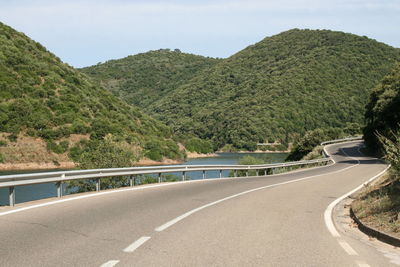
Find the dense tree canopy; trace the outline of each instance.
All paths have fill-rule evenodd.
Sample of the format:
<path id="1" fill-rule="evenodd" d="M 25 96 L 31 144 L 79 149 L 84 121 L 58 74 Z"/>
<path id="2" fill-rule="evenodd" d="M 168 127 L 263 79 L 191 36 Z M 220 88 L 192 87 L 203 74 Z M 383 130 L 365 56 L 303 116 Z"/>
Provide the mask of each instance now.
<path id="1" fill-rule="evenodd" d="M 160 50 L 143 53 L 116 60 L 111 60 L 104 63 L 81 69 L 81 71 L 89 75 L 106 88 L 129 103 L 145 108 L 166 95 L 195 76 L 204 69 L 206 69 L 218 63 L 220 60 L 212 58 L 183 53 L 178 50 L 160 49 Z"/>
<path id="2" fill-rule="evenodd" d="M 366 109 L 365 117 L 366 121 L 366 126 L 364 129 L 364 138 L 367 144 L 370 148 L 378 151 L 379 152 L 383 152 L 383 144 L 378 140 L 378 136 L 381 135 L 394 141 L 396 140 L 396 133 L 400 128 L 400 64 L 398 64 L 389 75 L 385 77 L 379 85 L 375 87 L 370 96 L 370 99 Z"/>
<path id="3" fill-rule="evenodd" d="M 392 68 L 395 61 L 400 59 L 400 50 L 367 38 L 350 34 L 325 30 L 302 30 L 294 29 L 265 39 L 226 59 L 215 61 L 203 60 L 208 62 L 191 75 L 185 75 L 179 84 L 173 81 L 177 76 L 169 70 L 176 69 L 174 62 L 182 66 L 179 60 L 168 60 L 170 65 L 152 64 L 173 57 L 179 58 L 179 52 L 153 52 L 124 59 L 89 68 L 85 72 L 97 77 L 113 91 L 121 92 L 120 96 L 145 108 L 144 110 L 170 125 L 176 133 L 194 135 L 205 140 L 211 140 L 216 149 L 228 144 L 241 149 L 254 150 L 257 143 L 269 140 L 278 140 L 285 143 L 295 140 L 309 130 L 330 127 L 343 127 L 348 123 L 361 123 L 370 91 Z M 138 79 L 125 77 L 135 77 L 147 72 L 146 77 L 154 75 L 154 79 Z M 168 85 L 168 90 L 163 90 L 158 83 Z M 144 71 L 139 67 L 140 63 L 149 68 Z M 105 71 L 100 74 L 95 72 L 101 69 Z M 117 82 L 122 79 L 122 83 Z"/>

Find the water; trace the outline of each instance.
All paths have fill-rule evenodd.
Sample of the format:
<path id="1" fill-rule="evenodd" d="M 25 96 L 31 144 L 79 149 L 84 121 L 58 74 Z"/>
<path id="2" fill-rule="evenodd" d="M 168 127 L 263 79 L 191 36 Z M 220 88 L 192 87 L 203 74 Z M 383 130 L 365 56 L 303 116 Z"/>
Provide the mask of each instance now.
<path id="1" fill-rule="evenodd" d="M 55 183 L 46 183 L 44 184 L 39 184 L 20 186 L 16 187 L 15 190 L 16 203 L 20 203 L 35 200 L 46 198 L 55 197 L 56 195 L 56 188 Z M 0 175 L 7 175 L 16 174 L 31 173 L 50 172 L 57 171 L 61 171 L 64 169 L 52 169 L 48 170 L 37 170 L 15 171 L 0 171 Z M 9 202 L 8 197 L 8 188 L 0 188 L 0 205 L 8 205 Z M 67 192 L 65 186 L 63 186 L 63 194 L 67 194 L 70 192 Z"/>
<path id="2" fill-rule="evenodd" d="M 235 165 L 239 164 L 240 159 L 245 156 L 251 156 L 257 158 L 263 159 L 266 163 L 276 163 L 283 162 L 287 156 L 287 153 L 217 153 L 218 157 L 201 158 L 195 159 L 191 159 L 183 164 L 190 165 Z M 188 173 L 188 177 L 193 180 L 202 179 L 202 172 L 192 172 Z M 207 178 L 215 178 L 219 177 L 219 171 L 206 171 Z M 229 176 L 229 172 L 230 171 L 226 170 L 222 172 L 222 176 L 225 177 Z M 180 173 L 175 175 L 181 175 Z"/>
<path id="3" fill-rule="evenodd" d="M 245 156 L 248 155 L 265 160 L 269 163 L 283 162 L 287 155 L 287 153 L 218 153 L 218 157 L 211 157 L 194 159 L 190 159 L 182 164 L 189 165 L 225 165 L 238 164 L 240 159 Z M 56 195 L 56 188 L 54 183 L 49 183 L 45 184 L 40 184 L 21 186 L 16 187 L 16 203 L 20 203 L 35 200 L 46 198 L 55 197 Z M 0 205 L 8 205 L 8 188 L 0 188 Z M 33 171 L 28 171 L 0 172 L 0 175 L 5 175 L 21 173 L 45 172 L 54 171 L 61 171 L 59 170 L 39 170 Z M 202 172 L 187 172 L 187 178 L 193 180 L 202 179 Z M 206 174 L 208 178 L 214 178 L 219 177 L 219 171 L 208 171 Z M 223 178 L 229 176 L 229 171 L 222 171 Z M 63 187 L 63 194 L 65 195 L 70 193 Z M 182 173 L 172 173 L 180 178 Z"/>

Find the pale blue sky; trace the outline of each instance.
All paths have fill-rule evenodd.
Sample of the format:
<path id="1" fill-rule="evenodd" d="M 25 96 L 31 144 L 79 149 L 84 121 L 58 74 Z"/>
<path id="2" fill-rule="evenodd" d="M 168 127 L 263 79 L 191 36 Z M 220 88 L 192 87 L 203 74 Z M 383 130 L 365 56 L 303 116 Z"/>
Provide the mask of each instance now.
<path id="1" fill-rule="evenodd" d="M 76 67 L 82 67 L 117 58 L 161 48 L 178 48 L 185 52 L 214 57 L 227 57 L 264 38 L 294 28 L 327 29 L 344 31 L 366 36 L 396 47 L 400 47 L 400 0 L 281 0 L 277 1 L 261 0 L 202 0 L 185 1 L 181 0 L 164 1 L 160 0 L 34 0 L 0 0 L 0 21 L 9 25 L 41 43 L 67 63 Z"/>

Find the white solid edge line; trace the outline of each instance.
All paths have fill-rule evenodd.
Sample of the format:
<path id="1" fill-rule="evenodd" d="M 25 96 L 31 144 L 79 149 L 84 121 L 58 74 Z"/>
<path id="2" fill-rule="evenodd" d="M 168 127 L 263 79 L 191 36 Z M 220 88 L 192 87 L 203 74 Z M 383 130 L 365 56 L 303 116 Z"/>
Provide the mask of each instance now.
<path id="1" fill-rule="evenodd" d="M 270 185 L 256 188 L 238 193 L 218 200 L 199 207 L 191 210 L 175 218 L 160 226 L 156 228 L 155 227 L 155 231 L 159 232 L 164 230 L 175 224 L 180 221 L 197 212 L 204 209 L 222 202 L 228 200 L 253 192 L 264 189 L 278 186 L 292 183 L 310 179 L 313 178 L 325 175 L 330 175 L 332 174 L 341 172 L 354 167 L 358 165 L 360 163 L 332 172 L 315 175 L 302 178 L 288 181 Z M 341 150 L 345 153 L 342 149 Z"/>
<path id="2" fill-rule="evenodd" d="M 3 216 L 24 211 L 37 208 L 44 207 L 66 202 L 83 199 L 95 197 L 104 195 L 117 193 L 129 191 L 142 190 L 153 188 L 168 186 L 178 185 L 186 183 L 192 183 L 208 181 L 211 182 L 216 182 L 222 179 L 230 179 L 234 180 L 241 179 L 247 179 L 262 178 L 265 176 L 255 176 L 251 177 L 229 177 L 205 179 L 193 180 L 182 181 L 167 183 L 148 185 L 143 186 L 139 187 L 132 187 L 112 190 L 108 191 L 100 192 L 86 192 L 88 193 L 80 196 L 66 198 L 47 202 L 43 203 L 15 209 L 3 212 L 0 212 L 0 216 Z M 272 177 L 281 176 L 290 173 L 289 172 L 283 173 L 273 175 L 269 175 L 268 178 Z M 326 168 L 331 165 L 325 165 L 327 166 L 316 167 L 311 169 Z M 304 169 L 297 172 L 309 171 L 310 169 Z"/>
<path id="3" fill-rule="evenodd" d="M 183 181 L 167 183 L 160 184 L 150 185 L 139 187 L 132 187 L 120 189 L 116 189 L 111 191 L 99 192 L 94 193 L 90 192 L 87 194 L 79 196 L 66 198 L 47 202 L 45 203 L 33 205 L 21 208 L 19 208 L 3 212 L 0 212 L 0 216 L 3 216 L 20 212 L 32 209 L 49 206 L 66 202 L 83 199 L 94 197 L 122 192 L 138 190 L 142 190 L 152 188 L 167 186 L 178 185 L 185 183 L 190 183 L 206 181 L 217 181 L 221 179 L 219 178 L 217 179 L 204 179 Z M 241 179 L 245 179 L 260 178 L 260 176 L 255 176 L 253 177 L 225 177 L 222 179 L 234 179 L 232 180 Z M 336 163 L 332 158 L 334 164 L 318 167 L 312 168 L 312 169 L 323 168 L 334 165 Z M 272 175 L 268 177 L 282 176 L 290 172 L 278 174 Z M 308 168 L 297 172 L 305 172 L 311 169 Z M 336 144 L 329 144 L 323 148 L 329 147 Z M 357 141 L 345 142 L 348 143 L 358 142 Z"/>
<path id="4" fill-rule="evenodd" d="M 111 260 L 101 265 L 100 267 L 112 267 L 119 263 L 121 261 L 117 260 Z"/>
<path id="5" fill-rule="evenodd" d="M 123 250 L 124 252 L 131 253 L 133 252 L 142 245 L 150 239 L 152 237 L 144 236 L 134 242 Z"/>
<path id="6" fill-rule="evenodd" d="M 337 204 L 347 197 L 360 189 L 365 185 L 368 184 L 385 173 L 391 166 L 389 165 L 382 171 L 376 175 L 349 192 L 343 195 L 332 202 L 327 208 L 324 213 L 324 219 L 326 226 L 333 237 L 340 237 L 340 235 L 336 228 L 334 224 L 332 215 L 333 209 Z M 349 156 L 351 158 L 355 160 L 357 160 L 358 164 L 357 165 L 361 163 L 358 159 Z M 343 150 L 342 149 L 343 153 L 344 153 L 348 156 L 348 154 Z"/>

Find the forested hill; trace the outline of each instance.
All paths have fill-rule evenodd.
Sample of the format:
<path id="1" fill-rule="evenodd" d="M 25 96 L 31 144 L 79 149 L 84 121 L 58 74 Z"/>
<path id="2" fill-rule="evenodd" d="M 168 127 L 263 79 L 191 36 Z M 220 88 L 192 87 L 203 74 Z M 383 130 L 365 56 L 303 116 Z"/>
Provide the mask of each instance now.
<path id="1" fill-rule="evenodd" d="M 104 63 L 81 69 L 85 73 L 89 75 L 99 82 L 106 88 L 129 103 L 134 104 L 140 107 L 146 107 L 161 98 L 189 80 L 204 69 L 209 68 L 221 60 L 184 53 L 179 50 L 160 49 L 160 50 L 143 53 L 116 60 L 111 60 Z"/>
<path id="2" fill-rule="evenodd" d="M 171 158 L 180 158 L 182 155 L 176 143 L 170 139 L 172 133 L 169 127 L 145 114 L 116 97 L 106 90 L 93 84 L 86 76 L 73 68 L 63 63 L 55 56 L 38 43 L 0 22 L 0 163 L 20 163 L 36 161 L 48 161 L 52 162 L 69 158 L 85 167 L 90 167 L 92 163 L 100 167 L 123 166 L 128 166 L 143 156 L 160 159 L 164 157 Z M 35 146 L 41 143 L 45 144 L 47 151 L 42 151 L 40 146 Z M 22 142 L 22 147 L 18 146 Z"/>
<path id="3" fill-rule="evenodd" d="M 307 130 L 326 127 L 342 127 L 351 122 L 362 123 L 365 107 L 371 89 L 394 67 L 394 62 L 400 59 L 400 50 L 367 38 L 345 33 L 326 30 L 302 30 L 294 29 L 265 39 L 258 43 L 247 48 L 204 71 L 160 100 L 149 105 L 150 112 L 173 127 L 176 132 L 192 133 L 202 138 L 211 139 L 217 149 L 227 144 L 232 144 L 237 148 L 254 149 L 257 142 L 268 140 L 277 140 L 290 141 Z"/>

